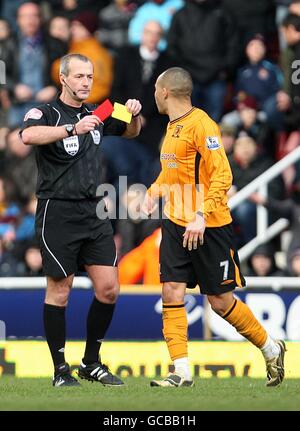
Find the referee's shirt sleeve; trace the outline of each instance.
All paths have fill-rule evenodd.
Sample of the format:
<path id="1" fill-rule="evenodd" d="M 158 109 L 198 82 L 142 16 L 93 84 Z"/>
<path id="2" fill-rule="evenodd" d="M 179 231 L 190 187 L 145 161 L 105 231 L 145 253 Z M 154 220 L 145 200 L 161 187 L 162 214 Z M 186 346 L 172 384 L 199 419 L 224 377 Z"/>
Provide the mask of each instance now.
<path id="1" fill-rule="evenodd" d="M 48 110 L 46 105 L 42 105 L 35 108 L 30 109 L 25 115 L 21 129 L 21 132 L 25 129 L 32 126 L 47 126 L 51 125 Z"/>

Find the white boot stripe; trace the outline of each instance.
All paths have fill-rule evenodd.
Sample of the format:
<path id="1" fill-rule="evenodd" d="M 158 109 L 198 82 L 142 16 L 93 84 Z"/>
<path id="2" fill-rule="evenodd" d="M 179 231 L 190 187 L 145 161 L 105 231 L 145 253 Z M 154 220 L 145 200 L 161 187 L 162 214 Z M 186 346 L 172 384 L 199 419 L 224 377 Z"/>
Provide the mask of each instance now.
<path id="1" fill-rule="evenodd" d="M 101 367 L 99 367 L 95 368 L 91 373 L 90 372 L 91 376 L 95 376 L 93 375 L 96 374 L 100 368 Z"/>
<path id="2" fill-rule="evenodd" d="M 105 372 L 105 373 L 100 376 L 98 376 L 98 380 L 101 381 L 104 377 L 108 375 L 109 374 Z"/>

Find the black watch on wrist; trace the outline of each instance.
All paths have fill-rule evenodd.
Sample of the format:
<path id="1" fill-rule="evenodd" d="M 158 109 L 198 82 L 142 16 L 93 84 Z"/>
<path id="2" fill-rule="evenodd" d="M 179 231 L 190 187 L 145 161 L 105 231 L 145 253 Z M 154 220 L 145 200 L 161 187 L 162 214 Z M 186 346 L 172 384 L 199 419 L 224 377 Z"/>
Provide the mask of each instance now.
<path id="1" fill-rule="evenodd" d="M 73 132 L 75 125 L 73 124 L 66 124 L 64 127 L 68 134 L 68 136 L 73 136 Z"/>

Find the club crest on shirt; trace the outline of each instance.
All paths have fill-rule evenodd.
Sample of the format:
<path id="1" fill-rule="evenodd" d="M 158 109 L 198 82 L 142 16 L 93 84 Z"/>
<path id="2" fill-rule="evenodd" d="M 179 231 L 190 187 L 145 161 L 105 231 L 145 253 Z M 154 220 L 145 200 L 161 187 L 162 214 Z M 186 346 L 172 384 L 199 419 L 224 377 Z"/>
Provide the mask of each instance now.
<path id="1" fill-rule="evenodd" d="M 172 136 L 173 137 L 178 138 L 180 137 L 180 133 L 183 127 L 182 125 L 176 125 L 176 127 Z"/>
<path id="2" fill-rule="evenodd" d="M 79 149 L 79 141 L 78 136 L 71 136 L 63 139 L 64 148 L 67 153 L 72 156 L 75 156 L 77 153 Z"/>
<path id="3" fill-rule="evenodd" d="M 97 130 L 94 130 L 90 131 L 90 132 L 93 138 L 94 144 L 99 145 L 101 138 L 100 132 Z"/>
<path id="4" fill-rule="evenodd" d="M 209 150 L 216 150 L 220 148 L 221 146 L 219 140 L 219 138 L 217 137 L 211 136 L 213 137 L 206 137 L 206 145 Z"/>
<path id="5" fill-rule="evenodd" d="M 24 121 L 27 121 L 29 119 L 39 119 L 43 116 L 43 112 L 40 110 L 36 108 L 32 108 L 25 114 Z"/>

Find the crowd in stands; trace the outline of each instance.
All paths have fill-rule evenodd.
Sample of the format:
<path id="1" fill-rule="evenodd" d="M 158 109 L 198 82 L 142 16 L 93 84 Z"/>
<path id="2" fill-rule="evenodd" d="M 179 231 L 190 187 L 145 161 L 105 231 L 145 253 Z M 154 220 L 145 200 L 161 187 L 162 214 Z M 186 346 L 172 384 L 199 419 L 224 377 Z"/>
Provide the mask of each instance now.
<path id="1" fill-rule="evenodd" d="M 62 56 L 68 53 L 80 53 L 90 58 L 94 65 L 94 85 L 87 102 L 100 103 L 108 98 L 113 102 L 123 103 L 129 98 L 139 99 L 142 104 L 142 132 L 135 140 L 109 136 L 102 140 L 105 181 L 115 186 L 118 193 L 118 207 L 124 200 L 131 199 L 126 190 L 119 190 L 119 176 L 126 176 L 128 185 L 139 183 L 149 186 L 160 171 L 159 153 L 168 117 L 158 114 L 154 98 L 154 84 L 158 76 L 169 67 L 178 66 L 186 68 L 191 74 L 194 84 L 192 97 L 193 105 L 203 109 L 220 125 L 223 141 L 233 172 L 233 185 L 229 193 L 229 198 L 300 144 L 300 0 L 101 0 L 50 0 L 46 1 L 0 0 L 0 60 L 5 66 L 5 77 L 0 78 L 0 276 L 30 276 L 43 274 L 39 246 L 35 241 L 34 228 L 36 167 L 34 149 L 23 144 L 18 134 L 26 112 L 33 107 L 50 101 L 59 94 L 59 63 Z M 237 207 L 232 213 L 238 246 L 242 247 L 256 235 L 256 208 L 259 203 L 269 209 L 270 222 L 285 216 L 290 222 L 290 228 L 295 234 L 288 250 L 286 268 L 278 270 L 273 255 L 280 246 L 278 239 L 257 249 L 248 261 L 248 275 L 300 275 L 300 164 L 296 163 L 269 184 L 267 200 L 256 193 Z M 112 220 L 119 254 L 121 283 L 136 283 L 142 281 L 149 284 L 158 283 L 158 247 L 160 236 L 159 221 L 129 218 Z"/>

